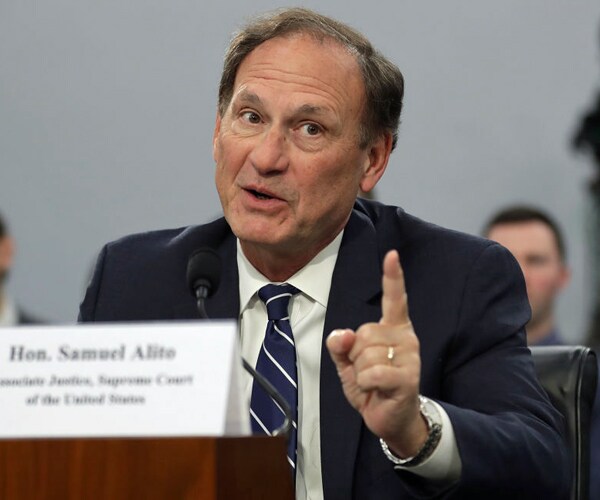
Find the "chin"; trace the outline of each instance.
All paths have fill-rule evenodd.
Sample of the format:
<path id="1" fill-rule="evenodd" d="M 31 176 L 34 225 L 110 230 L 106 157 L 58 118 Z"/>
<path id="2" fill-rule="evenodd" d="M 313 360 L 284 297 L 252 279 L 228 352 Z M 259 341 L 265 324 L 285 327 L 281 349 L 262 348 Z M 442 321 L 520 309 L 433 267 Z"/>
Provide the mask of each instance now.
<path id="1" fill-rule="evenodd" d="M 270 225 L 260 224 L 249 222 L 238 221 L 238 222 L 229 223 L 233 232 L 239 240 L 245 243 L 256 245 L 275 246 L 279 243 L 281 243 L 279 236 L 275 234 L 274 228 Z"/>

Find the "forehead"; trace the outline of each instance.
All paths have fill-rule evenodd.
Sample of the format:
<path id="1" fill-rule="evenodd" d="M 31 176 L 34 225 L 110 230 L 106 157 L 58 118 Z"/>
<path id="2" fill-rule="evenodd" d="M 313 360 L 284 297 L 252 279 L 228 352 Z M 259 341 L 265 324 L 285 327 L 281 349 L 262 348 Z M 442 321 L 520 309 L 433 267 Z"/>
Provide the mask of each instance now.
<path id="1" fill-rule="evenodd" d="M 268 40 L 254 49 L 245 57 L 237 70 L 234 87 L 234 96 L 243 87 L 256 82 L 277 87 L 279 91 L 299 91 L 340 101 L 355 101 L 362 103 L 365 93 L 361 70 L 355 56 L 346 48 L 332 39 L 327 37 L 319 39 L 308 33 L 294 33 Z"/>
<path id="2" fill-rule="evenodd" d="M 550 227 L 541 221 L 527 221 L 525 222 L 501 223 L 493 226 L 489 232 L 489 238 L 501 244 L 507 248 L 513 253 L 538 252 L 553 252 L 558 253 L 558 248 L 555 235 Z"/>

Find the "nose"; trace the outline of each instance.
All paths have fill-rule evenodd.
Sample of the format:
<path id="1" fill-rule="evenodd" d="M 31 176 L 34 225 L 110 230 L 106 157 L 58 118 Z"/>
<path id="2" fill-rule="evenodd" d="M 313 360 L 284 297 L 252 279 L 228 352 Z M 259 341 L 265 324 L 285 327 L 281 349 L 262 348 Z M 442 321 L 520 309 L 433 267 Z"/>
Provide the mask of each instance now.
<path id="1" fill-rule="evenodd" d="M 273 126 L 265 130 L 258 138 L 248 157 L 251 162 L 253 167 L 263 175 L 273 174 L 282 172 L 287 169 L 289 162 L 287 152 L 287 140 L 284 133 Z"/>

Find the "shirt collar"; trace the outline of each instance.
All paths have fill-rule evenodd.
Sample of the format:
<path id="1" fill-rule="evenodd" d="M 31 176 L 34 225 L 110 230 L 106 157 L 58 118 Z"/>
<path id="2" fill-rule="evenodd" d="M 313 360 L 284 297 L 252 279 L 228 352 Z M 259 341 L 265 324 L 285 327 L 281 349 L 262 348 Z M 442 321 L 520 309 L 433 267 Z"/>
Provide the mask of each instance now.
<path id="1" fill-rule="evenodd" d="M 0 308 L 0 326 L 13 326 L 17 325 L 19 316 L 16 305 L 8 294 L 4 294 L 2 304 Z"/>
<path id="2" fill-rule="evenodd" d="M 300 290 L 306 295 L 323 306 L 327 306 L 332 277 L 341 243 L 344 231 L 342 230 L 334 240 L 322 250 L 306 265 L 286 281 Z M 250 263 L 244 254 L 238 239 L 237 242 L 237 261 L 239 276 L 240 314 L 247 308 L 251 300 L 261 287 L 271 282 Z"/>

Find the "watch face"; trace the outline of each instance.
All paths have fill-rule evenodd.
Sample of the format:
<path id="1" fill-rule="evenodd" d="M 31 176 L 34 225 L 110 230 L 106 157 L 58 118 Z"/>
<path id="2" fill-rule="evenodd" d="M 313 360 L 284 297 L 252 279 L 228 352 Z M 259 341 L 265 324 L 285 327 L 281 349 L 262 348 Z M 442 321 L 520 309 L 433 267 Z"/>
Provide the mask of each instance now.
<path id="1" fill-rule="evenodd" d="M 442 424 L 441 416 L 436 406 L 432 401 L 425 397 L 419 396 L 421 408 L 421 412 L 427 421 L 429 428 L 432 423 Z"/>

